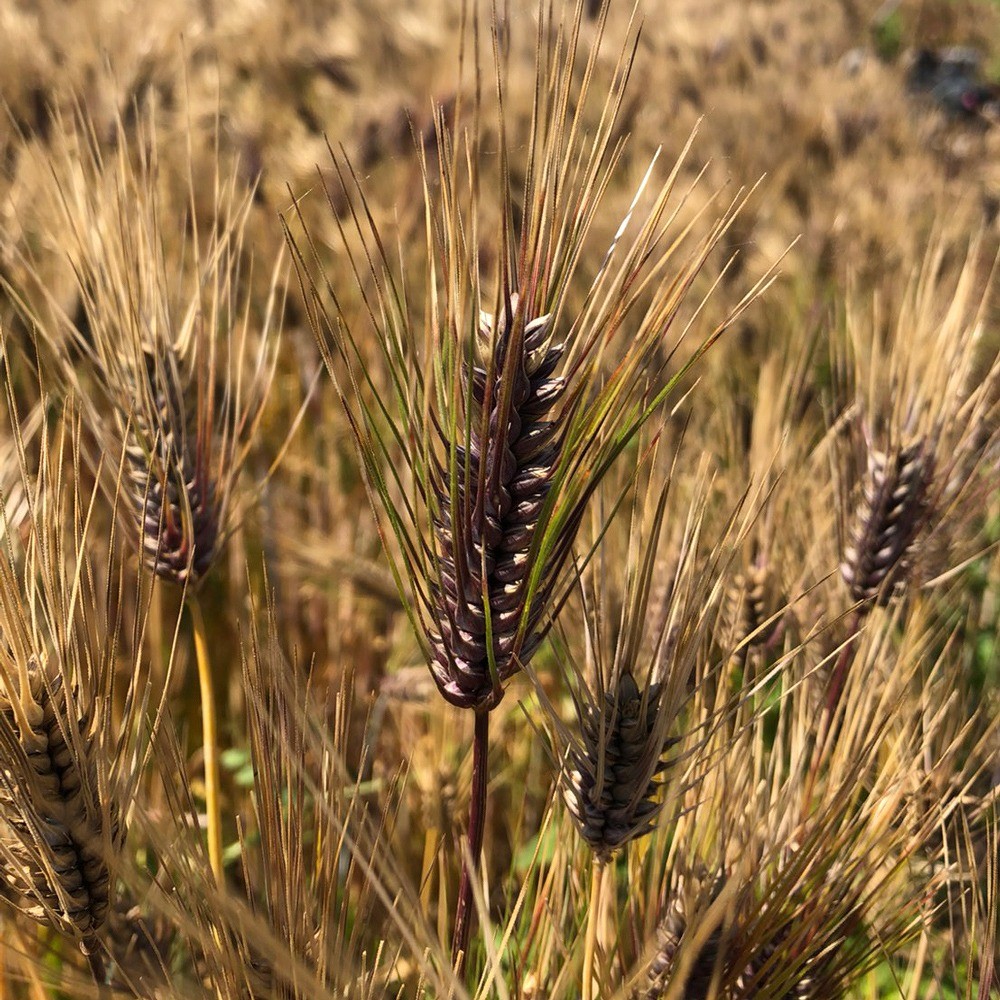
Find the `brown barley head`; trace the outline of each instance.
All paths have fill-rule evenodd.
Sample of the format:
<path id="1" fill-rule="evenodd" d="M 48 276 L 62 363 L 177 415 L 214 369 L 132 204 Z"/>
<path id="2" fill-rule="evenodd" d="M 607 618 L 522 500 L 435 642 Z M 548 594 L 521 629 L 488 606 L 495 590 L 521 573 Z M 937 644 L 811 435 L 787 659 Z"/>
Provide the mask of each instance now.
<path id="1" fill-rule="evenodd" d="M 80 714 L 77 700 L 63 688 L 62 677 L 31 658 L 14 688 L 4 683 L 0 696 L 0 835 L 0 867 L 5 885 L 25 901 L 24 910 L 35 918 L 54 925 L 78 939 L 89 950 L 107 916 L 110 896 L 109 845 L 119 845 L 119 817 L 115 803 L 99 804 L 96 756 L 100 751 L 92 737 L 92 720 Z M 11 663 L 5 672 L 10 678 L 16 669 Z"/>
<path id="2" fill-rule="evenodd" d="M 850 359 L 834 357 L 846 390 L 843 411 L 836 425 L 848 442 L 847 449 L 836 448 L 840 499 L 841 574 L 853 600 L 884 604 L 907 587 L 944 574 L 980 543 L 976 536 L 982 499 L 994 484 L 998 433 L 997 388 L 1000 383 L 1000 353 L 982 337 L 988 289 L 984 290 L 979 244 L 973 243 L 956 277 L 945 264 L 948 248 L 940 236 L 934 240 L 904 295 L 891 330 L 877 311 L 864 322 L 849 312 L 847 325 Z"/>
<path id="3" fill-rule="evenodd" d="M 528 136 L 508 138 L 502 63 L 496 68 L 498 155 L 483 156 L 489 137 L 478 36 L 475 40 L 475 100 L 460 99 L 451 124 L 439 108 L 436 133 L 437 175 L 424 159 L 426 258 L 423 304 L 415 310 L 403 292 L 415 282 L 399 273 L 351 166 L 330 151 L 342 188 L 353 193 L 352 226 L 338 231 L 365 300 L 360 319 L 347 304 L 354 289 L 338 289 L 325 279 L 316 240 L 288 233 L 309 317 L 352 425 L 371 498 L 411 620 L 441 694 L 456 706 L 488 711 L 501 699 L 506 682 L 530 659 L 548 632 L 569 588 L 569 556 L 585 510 L 600 481 L 685 372 L 734 318 L 727 315 L 669 376 L 665 370 L 684 333 L 671 334 L 691 284 L 736 212 L 742 193 L 700 241 L 665 238 L 677 170 L 657 185 L 653 161 L 595 273 L 580 274 L 606 188 L 619 162 L 617 122 L 636 40 L 632 23 L 604 96 L 595 88 L 601 27 L 587 54 L 579 46 L 580 6 L 571 14 L 539 5 L 538 77 Z M 519 187 L 511 160 L 526 148 L 524 204 L 515 206 Z M 485 191 L 499 192 L 491 205 Z"/>
<path id="4" fill-rule="evenodd" d="M 660 1000 L 666 995 L 668 987 L 676 984 L 678 978 L 683 975 L 683 996 L 692 1000 L 709 1000 L 714 982 L 718 980 L 725 966 L 725 959 L 732 930 L 723 914 L 713 917 L 710 927 L 701 928 L 701 920 L 705 919 L 708 909 L 717 899 L 724 883 L 724 877 L 719 873 L 714 878 L 682 876 L 677 879 L 666 912 L 657 929 L 657 948 L 650 962 L 648 971 L 649 987 L 644 1000 Z M 695 954 L 687 954 L 692 948 L 689 925 L 700 930 L 700 939 Z"/>
<path id="5" fill-rule="evenodd" d="M 214 433 L 212 422 L 200 407 L 193 414 L 185 404 L 187 382 L 182 375 L 183 360 L 167 345 L 157 351 L 144 349 L 142 369 L 136 373 L 136 398 L 147 397 L 153 405 L 136 408 L 130 421 L 121 413 L 119 430 L 126 442 L 126 500 L 131 504 L 136 521 L 140 524 L 142 556 L 148 568 L 161 577 L 179 585 L 198 582 L 208 570 L 217 554 L 223 512 L 216 503 L 216 485 L 211 464 Z M 155 413 L 156 424 L 149 423 Z"/>
<path id="6" fill-rule="evenodd" d="M 692 688 L 703 680 L 708 639 L 722 591 L 720 567 L 732 554 L 728 533 L 708 554 L 700 551 L 701 521 L 705 512 L 704 497 L 696 497 L 689 511 L 664 615 L 651 614 L 650 601 L 654 579 L 664 564 L 660 543 L 670 486 L 652 486 L 653 478 L 644 490 L 638 487 L 631 504 L 607 526 L 597 523 L 594 530 L 604 537 L 600 549 L 580 579 L 581 640 L 569 635 L 569 629 L 559 628 L 561 656 L 576 709 L 576 729 L 565 726 L 540 685 L 535 685 L 551 728 L 561 768 L 562 794 L 582 838 L 601 860 L 652 831 L 665 802 L 660 780 L 677 758 L 690 759 L 696 740 L 685 741 L 682 722 Z M 615 550 L 616 528 L 622 531 L 624 551 Z"/>
<path id="7" fill-rule="evenodd" d="M 200 582 L 257 492 L 239 488 L 242 470 L 259 426 L 276 362 L 276 327 L 282 306 L 279 290 L 282 263 L 274 263 L 268 297 L 259 310 L 251 301 L 252 281 L 242 242 L 252 197 L 238 195 L 236 173 L 225 179 L 217 156 L 210 218 L 199 217 L 192 189 L 189 214 L 170 219 L 161 206 L 161 171 L 152 116 L 139 115 L 138 155 L 123 142 L 108 154 L 82 111 L 70 121 L 60 120 L 51 156 L 40 165 L 59 231 L 58 241 L 72 273 L 75 309 L 68 309 L 43 285 L 41 261 L 24 260 L 26 272 L 37 276 L 37 288 L 10 290 L 24 318 L 39 334 L 47 384 L 57 381 L 76 396 L 94 442 L 92 463 L 102 462 L 106 490 L 119 498 L 119 509 L 145 565 L 161 577 L 183 586 Z M 106 458 L 126 455 L 122 470 Z"/>
<path id="8" fill-rule="evenodd" d="M 516 658 L 529 660 L 539 639 L 539 624 L 545 607 L 544 592 L 536 592 L 530 606 L 523 600 L 530 584 L 531 554 L 539 522 L 559 462 L 562 436 L 558 420 L 548 419 L 566 388 L 566 380 L 554 374 L 564 348 L 550 343 L 550 315 L 527 321 L 520 317 L 520 335 L 510 336 L 519 303 L 515 292 L 498 319 L 483 313 L 481 335 L 492 355 L 484 366 L 470 366 L 468 373 L 475 401 L 484 414 L 470 425 L 467 468 L 452 505 L 446 469 L 439 469 L 437 487 L 439 507 L 436 531 L 440 561 L 440 581 L 433 589 L 439 632 L 432 640 L 432 670 L 442 692 L 456 705 L 487 705 L 494 696 L 493 675 L 504 681 L 517 670 Z M 529 637 L 517 646 L 524 627 Z M 505 381 L 511 386 L 505 401 Z M 480 425 L 489 428 L 481 437 Z"/>
<path id="9" fill-rule="evenodd" d="M 113 720 L 112 693 L 121 624 L 115 616 L 123 595 L 87 554 L 96 494 L 82 495 L 79 418 L 65 415 L 53 442 L 43 421 L 29 459 L 18 420 L 12 420 L 21 470 L 38 467 L 37 474 L 22 473 L 29 514 L 23 552 L 6 544 L 0 558 L 0 881 L 18 900 L 20 909 L 77 942 L 91 958 L 92 969 L 101 968 L 99 934 L 109 913 L 117 861 L 124 841 L 126 806 L 135 793 L 138 727 L 135 715 L 145 698 L 136 664 L 129 664 L 129 689 L 123 692 L 125 709 Z"/>
<path id="10" fill-rule="evenodd" d="M 897 446 L 885 452 L 870 448 L 861 502 L 855 516 L 855 525 L 840 569 L 854 601 L 878 600 L 882 604 L 891 597 L 895 586 L 905 578 L 908 566 L 908 555 L 926 521 L 934 472 L 934 455 L 926 440 L 918 440 L 907 446 Z"/>
<path id="11" fill-rule="evenodd" d="M 618 678 L 617 691 L 606 691 L 601 709 L 588 708 L 582 724 L 583 751 L 577 754 L 575 768 L 568 777 L 565 799 L 582 837 L 598 855 L 604 856 L 651 831 L 662 804 L 657 801 L 658 775 L 666 765 L 665 754 L 674 743 L 657 734 L 661 684 L 653 683 L 641 692 L 631 673 L 624 673 Z"/>

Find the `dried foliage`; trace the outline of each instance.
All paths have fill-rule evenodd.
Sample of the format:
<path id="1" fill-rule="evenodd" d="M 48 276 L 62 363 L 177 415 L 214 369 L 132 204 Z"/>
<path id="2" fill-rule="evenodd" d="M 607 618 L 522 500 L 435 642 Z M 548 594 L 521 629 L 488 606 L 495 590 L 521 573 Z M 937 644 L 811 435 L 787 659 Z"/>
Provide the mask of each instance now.
<path id="1" fill-rule="evenodd" d="M 1000 135 L 994 75 L 1000 16 L 992 0 L 828 4 L 807 0 L 510 3 L 276 2 L 0 4 L 0 97 L 10 124 L 0 138 L 0 854 L 0 993 L 4 996 L 454 1000 L 928 1000 L 997 998 L 1000 503 L 997 486 L 1000 343 L 995 304 Z"/>

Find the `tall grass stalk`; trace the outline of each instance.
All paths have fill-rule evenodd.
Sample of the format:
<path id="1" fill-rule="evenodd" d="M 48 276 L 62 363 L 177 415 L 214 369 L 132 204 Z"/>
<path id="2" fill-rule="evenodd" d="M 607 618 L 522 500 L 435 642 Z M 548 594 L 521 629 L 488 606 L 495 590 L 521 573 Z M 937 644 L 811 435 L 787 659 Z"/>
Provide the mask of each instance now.
<path id="1" fill-rule="evenodd" d="M 191 595 L 186 603 L 192 618 L 199 685 L 202 722 L 202 743 L 204 762 L 208 849 L 211 867 L 217 881 L 221 884 L 224 880 L 222 822 L 220 797 L 216 698 L 203 611 L 196 596 Z"/>

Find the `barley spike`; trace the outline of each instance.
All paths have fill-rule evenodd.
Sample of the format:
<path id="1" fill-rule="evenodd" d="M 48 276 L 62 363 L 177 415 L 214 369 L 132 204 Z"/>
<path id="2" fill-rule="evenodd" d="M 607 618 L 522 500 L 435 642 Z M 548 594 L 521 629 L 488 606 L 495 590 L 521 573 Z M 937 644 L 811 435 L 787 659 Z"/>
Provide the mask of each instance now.
<path id="1" fill-rule="evenodd" d="M 27 671 L 29 689 L 18 694 L 5 685 L 0 692 L 0 868 L 5 885 L 23 899 L 23 909 L 35 918 L 77 937 L 89 953 L 109 911 L 110 877 L 106 845 L 118 845 L 120 828 L 117 809 L 100 810 L 93 801 L 97 788 L 97 766 L 88 717 L 76 710 L 74 698 L 67 696 L 60 673 L 45 674 L 37 660 L 32 660 Z"/>
<path id="2" fill-rule="evenodd" d="M 453 503 L 449 493 L 446 470 L 439 470 L 437 538 L 441 560 L 440 584 L 435 592 L 439 632 L 432 642 L 434 677 L 445 699 L 460 707 L 491 708 L 502 694 L 500 687 L 531 656 L 540 638 L 536 631 L 547 599 L 544 592 L 536 592 L 531 601 L 525 638 L 518 647 L 531 563 L 529 556 L 539 518 L 560 456 L 559 421 L 546 419 L 566 388 L 565 380 L 553 374 L 563 352 L 562 346 L 550 344 L 550 316 L 538 317 L 526 323 L 520 338 L 512 333 L 519 300 L 514 293 L 498 323 L 490 314 L 481 314 L 481 337 L 492 346 L 493 385 L 488 385 L 487 368 L 468 366 L 473 398 L 484 420 L 473 419 L 467 456 L 464 447 L 457 462 L 465 469 Z M 489 426 L 485 442 L 478 428 Z M 511 387 L 505 406 L 505 380 Z M 491 668 L 491 657 L 496 667 L 495 680 Z"/>
<path id="3" fill-rule="evenodd" d="M 606 857 L 630 841 L 650 832 L 660 808 L 656 795 L 659 784 L 658 776 L 667 765 L 662 756 L 677 740 L 660 741 L 656 735 L 661 684 L 651 683 L 644 697 L 631 673 L 622 673 L 615 692 L 605 692 L 603 712 L 590 706 L 583 722 L 583 752 L 575 751 L 575 770 L 569 775 L 565 791 L 566 802 L 583 838 L 599 856 Z M 658 759 L 651 772 L 648 764 L 650 753 Z"/>
<path id="4" fill-rule="evenodd" d="M 920 440 L 906 447 L 898 447 L 885 452 L 870 448 L 863 493 L 850 543 L 845 549 L 840 571 L 854 600 L 886 602 L 903 581 L 908 569 L 909 555 L 924 523 L 928 506 L 928 495 L 933 474 L 933 456 L 925 441 Z"/>

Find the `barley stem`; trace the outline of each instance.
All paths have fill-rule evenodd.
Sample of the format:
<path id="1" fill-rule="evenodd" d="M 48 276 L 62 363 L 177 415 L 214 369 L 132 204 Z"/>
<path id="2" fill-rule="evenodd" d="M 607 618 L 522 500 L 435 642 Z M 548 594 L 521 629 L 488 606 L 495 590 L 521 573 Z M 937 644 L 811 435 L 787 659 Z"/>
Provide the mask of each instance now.
<path id="1" fill-rule="evenodd" d="M 598 925 L 600 920 L 603 880 L 606 866 L 604 861 L 595 856 L 593 863 L 591 893 L 586 934 L 582 979 L 582 1000 L 594 1000 L 594 968 Z"/>
<path id="2" fill-rule="evenodd" d="M 194 626 L 194 635 L 201 704 L 203 755 L 204 763 L 208 850 L 211 869 L 219 886 L 223 883 L 221 816 L 219 797 L 218 744 L 215 697 L 203 615 L 197 597 L 189 594 L 188 603 Z"/>
<path id="3" fill-rule="evenodd" d="M 813 755 L 802 804 L 802 812 L 803 818 L 809 814 L 816 781 L 829 736 L 833 717 L 836 711 L 854 656 L 862 628 L 871 605 L 860 605 L 852 614 L 848 628 L 850 637 L 840 651 L 829 678 L 825 703 L 813 748 Z"/>
<path id="4" fill-rule="evenodd" d="M 836 709 L 852 662 L 860 631 L 869 610 L 869 606 L 865 605 L 855 610 L 850 620 L 849 631 L 851 637 L 841 650 L 830 677 L 825 710 L 825 717 L 827 727 Z"/>
<path id="5" fill-rule="evenodd" d="M 107 982 L 106 968 L 102 957 L 93 949 L 97 947 L 96 942 L 92 942 L 89 950 L 86 955 L 91 974 L 95 983 L 99 989 L 99 995 L 105 995 L 105 989 Z"/>
<path id="6" fill-rule="evenodd" d="M 462 979 L 464 975 L 474 908 L 473 884 L 482 850 L 485 822 L 485 812 L 487 792 L 489 711 L 476 711 L 473 751 L 473 771 L 471 791 L 468 834 L 468 853 L 463 859 L 462 875 L 457 903 L 452 949 L 452 961 L 458 977 Z"/>

